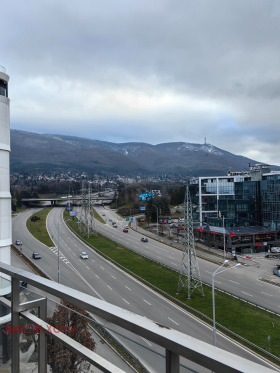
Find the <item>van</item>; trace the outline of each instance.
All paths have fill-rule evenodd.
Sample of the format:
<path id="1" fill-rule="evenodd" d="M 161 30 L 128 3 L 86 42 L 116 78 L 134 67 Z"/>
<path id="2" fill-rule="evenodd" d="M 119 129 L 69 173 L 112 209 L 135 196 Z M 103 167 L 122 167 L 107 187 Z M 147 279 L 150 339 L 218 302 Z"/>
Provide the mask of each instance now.
<path id="1" fill-rule="evenodd" d="M 280 247 L 271 247 L 270 250 L 271 253 L 280 253 Z"/>

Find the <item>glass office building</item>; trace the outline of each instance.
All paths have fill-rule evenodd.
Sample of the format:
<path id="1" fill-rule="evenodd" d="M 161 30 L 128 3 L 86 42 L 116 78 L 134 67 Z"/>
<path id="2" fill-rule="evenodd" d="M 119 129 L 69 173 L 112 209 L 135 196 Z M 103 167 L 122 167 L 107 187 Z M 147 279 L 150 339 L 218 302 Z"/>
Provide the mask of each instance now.
<path id="1" fill-rule="evenodd" d="M 193 203 L 194 219 L 197 223 L 196 232 L 196 236 L 209 245 L 220 248 L 226 240 L 226 245 L 229 252 L 234 246 L 239 252 L 265 251 L 271 246 L 275 246 L 279 245 L 280 215 L 280 172 L 271 172 L 269 165 L 256 165 L 250 168 L 248 172 L 229 172 L 227 176 L 209 177 L 201 177 L 191 180 L 190 185 L 190 191 Z"/>

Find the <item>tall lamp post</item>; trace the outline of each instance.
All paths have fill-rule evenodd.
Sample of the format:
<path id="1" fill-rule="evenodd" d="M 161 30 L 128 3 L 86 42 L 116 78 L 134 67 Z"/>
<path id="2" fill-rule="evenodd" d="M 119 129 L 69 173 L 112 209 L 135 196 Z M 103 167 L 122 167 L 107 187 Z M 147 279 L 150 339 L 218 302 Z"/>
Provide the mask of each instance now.
<path id="1" fill-rule="evenodd" d="M 59 240 L 60 236 L 59 229 L 59 222 L 58 225 L 58 246 L 57 244 L 58 252 L 58 283 L 60 283 L 60 249 Z"/>
<path id="2" fill-rule="evenodd" d="M 159 235 L 158 224 L 158 207 L 156 205 L 152 204 L 152 206 L 154 206 L 156 208 L 157 212 L 157 237 Z"/>
<path id="3" fill-rule="evenodd" d="M 241 263 L 236 264 L 235 266 L 226 268 L 222 270 L 221 270 L 223 266 L 227 263 L 228 263 L 228 260 L 224 260 L 223 264 L 212 274 L 212 296 L 213 314 L 213 345 L 216 346 L 216 330 L 215 311 L 215 285 L 214 283 L 215 279 L 215 275 L 234 268 L 241 265 L 239 264 Z"/>
<path id="4" fill-rule="evenodd" d="M 223 241 L 224 247 L 224 259 L 225 261 L 226 253 L 226 243 L 225 228 L 225 218 L 223 215 L 223 237 L 224 243 Z"/>

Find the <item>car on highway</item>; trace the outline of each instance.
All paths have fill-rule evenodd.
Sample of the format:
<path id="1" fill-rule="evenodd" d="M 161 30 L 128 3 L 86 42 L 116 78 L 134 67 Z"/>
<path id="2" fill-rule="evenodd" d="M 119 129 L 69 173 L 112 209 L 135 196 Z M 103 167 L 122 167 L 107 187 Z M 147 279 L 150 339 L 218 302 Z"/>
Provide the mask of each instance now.
<path id="1" fill-rule="evenodd" d="M 142 237 L 141 240 L 141 242 L 148 242 L 148 238 L 146 237 Z"/>
<path id="2" fill-rule="evenodd" d="M 22 241 L 20 240 L 16 240 L 15 243 L 17 245 L 22 245 Z"/>
<path id="3" fill-rule="evenodd" d="M 128 229 L 129 229 L 129 226 L 127 225 L 123 228 Z"/>
<path id="4" fill-rule="evenodd" d="M 116 223 L 112 225 L 114 226 L 112 227 L 117 228 L 118 227 Z"/>
<path id="5" fill-rule="evenodd" d="M 20 281 L 20 290 L 22 290 L 22 288 L 27 288 L 27 283 L 23 281 Z"/>
<path id="6" fill-rule="evenodd" d="M 126 227 L 125 229 L 124 227 L 123 232 L 128 233 L 128 229 Z"/>
<path id="7" fill-rule="evenodd" d="M 280 277 L 280 265 L 275 265 L 275 267 L 273 269 L 273 274 Z"/>
<path id="8" fill-rule="evenodd" d="M 88 254 L 85 252 L 81 252 L 80 254 L 80 258 L 83 259 L 88 259 Z"/>
<path id="9" fill-rule="evenodd" d="M 35 252 L 33 252 L 32 257 L 34 259 L 41 259 L 41 255 L 39 253 Z"/>

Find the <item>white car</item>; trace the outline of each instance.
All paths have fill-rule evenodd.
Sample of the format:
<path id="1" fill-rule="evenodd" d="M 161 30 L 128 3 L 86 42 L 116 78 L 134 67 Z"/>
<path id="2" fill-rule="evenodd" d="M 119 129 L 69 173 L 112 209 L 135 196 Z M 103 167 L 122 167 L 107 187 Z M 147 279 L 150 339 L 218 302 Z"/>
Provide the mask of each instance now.
<path id="1" fill-rule="evenodd" d="M 88 254 L 85 252 L 81 252 L 80 254 L 80 258 L 84 259 L 88 259 Z"/>

